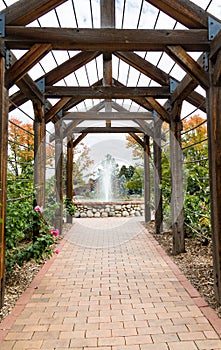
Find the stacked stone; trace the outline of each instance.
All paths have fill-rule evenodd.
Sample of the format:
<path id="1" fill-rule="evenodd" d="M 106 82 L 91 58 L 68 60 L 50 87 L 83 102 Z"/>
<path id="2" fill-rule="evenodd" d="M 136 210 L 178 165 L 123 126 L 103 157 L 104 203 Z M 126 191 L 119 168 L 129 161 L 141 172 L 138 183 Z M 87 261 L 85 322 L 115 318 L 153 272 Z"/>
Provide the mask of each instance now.
<path id="1" fill-rule="evenodd" d="M 89 203 L 91 204 L 83 203 L 79 203 L 75 204 L 77 208 L 77 210 L 75 214 L 75 218 L 89 218 L 96 217 L 94 218 L 116 217 L 143 216 L 144 214 L 144 204 L 141 202 L 136 202 L 126 203 L 128 202 L 118 204 L 114 203 L 107 204 L 105 203 L 100 203 L 96 202 L 98 203 Z"/>

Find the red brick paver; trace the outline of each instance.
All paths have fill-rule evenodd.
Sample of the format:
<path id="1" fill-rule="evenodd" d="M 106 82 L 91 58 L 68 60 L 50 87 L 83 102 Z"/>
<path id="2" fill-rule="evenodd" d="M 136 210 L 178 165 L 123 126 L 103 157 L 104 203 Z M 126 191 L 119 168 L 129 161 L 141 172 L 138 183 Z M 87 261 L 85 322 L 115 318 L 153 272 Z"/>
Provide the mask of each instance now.
<path id="1" fill-rule="evenodd" d="M 60 253 L 47 262 L 30 286 L 19 300 L 11 314 L 0 324 L 0 350 L 61 349 L 90 350 L 94 349 L 107 350 L 182 350 L 221 349 L 221 321 L 214 312 L 208 306 L 154 239 L 144 228 L 141 223 L 141 218 L 110 218 L 106 219 L 77 219 L 72 228 L 66 235 L 60 248 Z"/>

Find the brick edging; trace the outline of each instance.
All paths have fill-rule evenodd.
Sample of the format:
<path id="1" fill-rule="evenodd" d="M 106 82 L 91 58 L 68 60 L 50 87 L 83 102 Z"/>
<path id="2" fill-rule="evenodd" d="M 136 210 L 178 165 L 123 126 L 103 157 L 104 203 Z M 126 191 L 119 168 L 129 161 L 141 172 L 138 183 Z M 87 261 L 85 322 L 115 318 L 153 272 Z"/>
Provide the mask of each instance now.
<path id="1" fill-rule="evenodd" d="M 182 285 L 196 305 L 207 319 L 218 335 L 221 339 L 221 320 L 218 316 L 216 312 L 212 309 L 196 289 L 187 278 L 172 259 L 165 251 L 162 247 L 153 236 L 149 233 L 148 229 L 145 229 L 148 235 L 150 240 L 154 245 L 156 249 L 167 264 L 171 269 L 178 280 Z"/>

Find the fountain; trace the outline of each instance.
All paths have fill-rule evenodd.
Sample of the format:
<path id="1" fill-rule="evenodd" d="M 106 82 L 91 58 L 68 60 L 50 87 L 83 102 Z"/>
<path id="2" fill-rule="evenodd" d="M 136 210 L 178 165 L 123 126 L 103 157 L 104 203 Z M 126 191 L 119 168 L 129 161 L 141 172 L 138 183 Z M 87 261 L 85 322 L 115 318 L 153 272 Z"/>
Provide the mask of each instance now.
<path id="1" fill-rule="evenodd" d="M 98 185 L 98 199 L 101 201 L 109 202 L 114 200 L 116 192 L 116 185 L 115 187 L 116 179 L 116 175 L 118 170 L 118 166 L 116 163 L 115 159 L 109 154 L 107 154 L 104 160 L 101 164 L 102 169 L 101 167 L 99 170 Z"/>

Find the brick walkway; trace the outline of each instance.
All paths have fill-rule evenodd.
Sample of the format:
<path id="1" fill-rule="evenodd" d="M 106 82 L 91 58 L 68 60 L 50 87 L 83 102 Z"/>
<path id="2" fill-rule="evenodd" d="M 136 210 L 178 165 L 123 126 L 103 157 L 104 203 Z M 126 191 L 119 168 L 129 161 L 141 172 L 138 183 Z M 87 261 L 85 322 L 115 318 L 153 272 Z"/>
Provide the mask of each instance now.
<path id="1" fill-rule="evenodd" d="M 26 350 L 39 349 L 61 349 L 139 350 L 184 350 L 221 349 L 221 340 L 217 334 L 221 334 L 221 322 L 216 315 L 200 297 L 197 292 L 180 272 L 148 232 L 142 226 L 138 219 L 123 219 L 110 218 L 106 219 L 77 219 L 71 229 L 62 242 L 59 255 L 53 257 L 42 269 L 30 286 L 17 303 L 12 313 L 0 324 L 0 349 Z"/>

